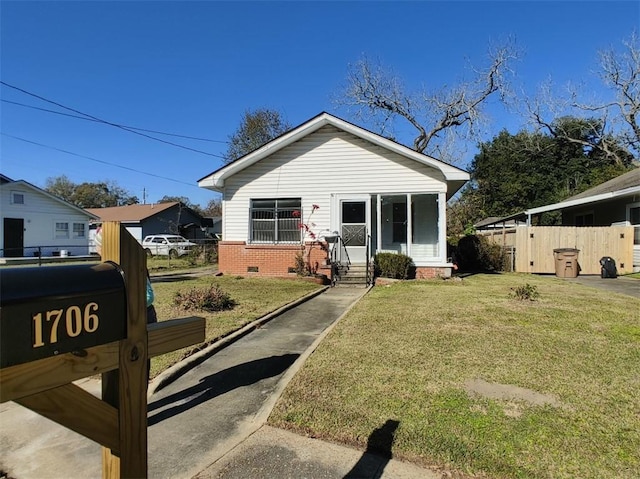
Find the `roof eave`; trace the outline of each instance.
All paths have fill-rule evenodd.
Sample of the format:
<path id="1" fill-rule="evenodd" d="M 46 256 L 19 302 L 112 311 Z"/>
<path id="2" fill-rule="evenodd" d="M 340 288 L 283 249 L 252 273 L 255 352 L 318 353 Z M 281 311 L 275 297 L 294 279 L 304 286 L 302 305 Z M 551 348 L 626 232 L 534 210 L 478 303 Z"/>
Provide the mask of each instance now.
<path id="1" fill-rule="evenodd" d="M 530 209 L 525 211 L 526 214 L 533 215 L 555 210 L 573 207 L 596 202 L 627 196 L 640 193 L 640 186 L 633 186 L 633 187 L 611 192 L 603 193 L 591 196 L 568 201 L 565 201 L 553 204 Z"/>

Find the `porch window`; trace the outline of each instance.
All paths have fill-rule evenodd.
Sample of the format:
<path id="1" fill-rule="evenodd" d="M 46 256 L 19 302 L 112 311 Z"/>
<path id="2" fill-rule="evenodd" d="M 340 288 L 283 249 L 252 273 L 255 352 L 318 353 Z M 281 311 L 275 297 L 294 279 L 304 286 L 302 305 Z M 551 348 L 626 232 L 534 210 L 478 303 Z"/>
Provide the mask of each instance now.
<path id="1" fill-rule="evenodd" d="M 284 199 L 252 199 L 250 209 L 250 242 L 259 243 L 295 243 L 299 242 L 301 237 L 300 228 L 300 224 L 302 216 L 301 198 L 286 198 Z"/>
<path id="2" fill-rule="evenodd" d="M 436 194 L 416 194 L 411 196 L 412 233 L 411 236 L 411 256 L 429 258 L 439 256 L 438 240 L 439 232 L 439 220 L 438 197 Z"/>
<path id="3" fill-rule="evenodd" d="M 408 221 L 407 204 L 407 195 L 390 195 L 381 197 L 382 246 L 383 250 L 397 251 L 404 254 L 408 253 L 407 242 Z"/>
<path id="4" fill-rule="evenodd" d="M 380 195 L 380 219 L 381 225 L 380 230 L 381 240 L 378 246 L 385 251 L 394 251 L 405 254 L 422 261 L 431 259 L 439 256 L 439 213 L 438 194 L 406 194 L 402 195 Z"/>
<path id="5" fill-rule="evenodd" d="M 393 233 L 393 243 L 406 243 L 407 239 L 407 214 L 406 199 L 401 202 L 394 202 L 392 207 Z"/>

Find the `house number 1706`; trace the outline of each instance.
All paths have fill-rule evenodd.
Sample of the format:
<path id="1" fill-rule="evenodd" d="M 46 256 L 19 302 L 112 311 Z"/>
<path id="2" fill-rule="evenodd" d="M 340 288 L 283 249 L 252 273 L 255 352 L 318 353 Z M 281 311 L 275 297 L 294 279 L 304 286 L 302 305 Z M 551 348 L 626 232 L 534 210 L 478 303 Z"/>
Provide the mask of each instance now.
<path id="1" fill-rule="evenodd" d="M 94 302 L 86 304 L 83 309 L 79 306 L 73 305 L 65 309 L 57 309 L 44 312 L 40 312 L 32 316 L 33 322 L 33 348 L 44 346 L 47 339 L 49 344 L 53 344 L 58 342 L 58 336 L 59 328 L 64 324 L 67 336 L 72 338 L 80 335 L 83 331 L 87 333 L 93 333 L 98 329 L 99 323 L 99 318 L 97 314 L 98 304 Z M 48 338 L 45 338 L 45 329 L 49 330 Z"/>

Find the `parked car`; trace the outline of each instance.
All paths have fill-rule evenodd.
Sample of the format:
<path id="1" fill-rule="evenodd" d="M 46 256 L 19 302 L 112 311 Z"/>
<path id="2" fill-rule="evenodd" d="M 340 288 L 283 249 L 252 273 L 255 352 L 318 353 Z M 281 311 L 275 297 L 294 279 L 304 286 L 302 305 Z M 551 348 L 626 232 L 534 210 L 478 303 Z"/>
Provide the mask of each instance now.
<path id="1" fill-rule="evenodd" d="M 142 246 L 148 256 L 168 256 L 171 258 L 176 258 L 187 254 L 197 245 L 194 243 L 189 241 L 183 237 L 178 235 L 166 235 L 150 235 L 145 237 L 142 243 Z"/>

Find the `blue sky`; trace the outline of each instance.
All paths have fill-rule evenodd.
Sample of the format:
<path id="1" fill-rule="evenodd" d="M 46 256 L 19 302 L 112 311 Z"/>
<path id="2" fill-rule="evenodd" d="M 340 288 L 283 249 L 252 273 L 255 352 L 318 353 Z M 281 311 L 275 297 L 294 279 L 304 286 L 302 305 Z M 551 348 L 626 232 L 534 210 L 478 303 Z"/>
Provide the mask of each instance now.
<path id="1" fill-rule="evenodd" d="M 437 88 L 459 81 L 465 74 L 466 61 L 483 65 L 489 43 L 499 43 L 512 36 L 522 53 L 513 81 L 515 88 L 532 94 L 540 83 L 550 78 L 558 85 L 583 81 L 588 92 L 603 93 L 595 74 L 598 50 L 617 48 L 639 26 L 640 2 L 604 1 L 509 1 L 315 2 L 113 1 L 1 1 L 0 74 L 2 81 L 70 108 L 117 124 L 213 140 L 208 142 L 151 134 L 210 154 L 201 154 L 154 141 L 107 125 L 49 113 L 9 103 L 14 102 L 69 113 L 61 108 L 6 86 L 1 86 L 0 172 L 14 179 L 24 179 L 42 188 L 47 178 L 65 175 L 75 182 L 112 180 L 141 199 L 153 202 L 165 195 L 184 196 L 203 206 L 217 194 L 197 187 L 197 180 L 218 168 L 229 136 L 235 131 L 245 110 L 265 107 L 280 110 L 292 125 L 297 125 L 325 110 L 353 122 L 348 110 L 338 109 L 333 100 L 345 82 L 349 66 L 366 55 L 394 70 L 410 88 L 423 86 Z M 486 140 L 505 128 L 514 132 L 524 125 L 521 117 L 493 104 L 490 109 L 492 121 Z M 411 145 L 413 130 L 398 120 L 394 129 L 398 140 Z M 472 148 L 459 165 L 464 167 L 476 151 Z"/>

